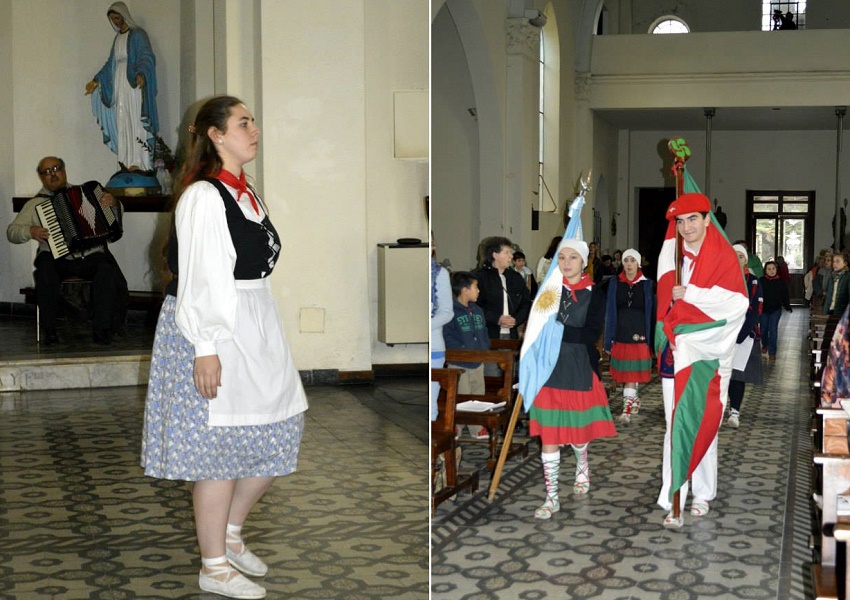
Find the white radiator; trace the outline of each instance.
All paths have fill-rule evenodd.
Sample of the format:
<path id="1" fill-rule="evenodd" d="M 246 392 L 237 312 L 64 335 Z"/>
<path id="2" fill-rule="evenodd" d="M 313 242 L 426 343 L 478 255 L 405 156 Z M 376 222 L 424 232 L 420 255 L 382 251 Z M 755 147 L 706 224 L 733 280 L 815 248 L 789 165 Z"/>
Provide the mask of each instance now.
<path id="1" fill-rule="evenodd" d="M 413 245 L 383 243 L 378 245 L 378 341 L 388 344 L 429 343 L 430 256 L 430 246 L 424 243 Z"/>

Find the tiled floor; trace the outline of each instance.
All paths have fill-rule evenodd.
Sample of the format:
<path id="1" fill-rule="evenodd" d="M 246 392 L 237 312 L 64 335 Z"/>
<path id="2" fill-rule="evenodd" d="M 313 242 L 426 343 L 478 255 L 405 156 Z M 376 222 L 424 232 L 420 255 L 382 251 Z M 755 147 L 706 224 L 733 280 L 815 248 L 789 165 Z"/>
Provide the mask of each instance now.
<path id="1" fill-rule="evenodd" d="M 751 598 L 810 599 L 808 406 L 804 341 L 808 315 L 801 309 L 782 320 L 779 360 L 766 364 L 766 385 L 748 387 L 740 430 L 720 430 L 720 494 L 709 515 L 699 520 L 686 515 L 686 527 L 675 533 L 660 527 L 663 511 L 656 506 L 663 418 L 657 381 L 642 388 L 642 413 L 614 439 L 591 444 L 593 487 L 588 497 L 579 499 L 568 493 L 573 463 L 566 452 L 562 467 L 562 510 L 549 522 L 534 521 L 532 514 L 543 498 L 543 484 L 535 443 L 527 461 L 509 461 L 494 502 L 486 501 L 488 474 L 484 470 L 480 493 L 442 504 L 432 520 L 430 586 L 428 544 L 426 387 L 416 379 L 381 379 L 373 386 L 309 387 L 310 406 L 298 472 L 277 482 L 245 526 L 249 543 L 272 567 L 262 580 L 272 598 L 362 599 L 395 598 L 530 600 L 554 598 L 653 599 Z M 0 599 L 215 598 L 197 592 L 198 561 L 187 486 L 143 477 L 138 461 L 144 387 L 0 394 Z M 0 317 L 1 357 L 39 354 L 29 334 L 33 324 Z M 139 352 L 149 343 L 147 328 L 139 321 L 136 329 L 116 351 Z M 49 354 L 104 352 L 86 342 L 83 330 L 69 349 L 49 349 Z M 483 462 L 481 447 L 466 450 L 464 464 L 478 469 Z"/>
<path id="2" fill-rule="evenodd" d="M 215 598 L 197 591 L 199 565 L 187 484 L 146 478 L 138 465 L 145 387 L 0 393 L 0 599 L 128 599 Z M 308 386 L 309 406 L 297 474 L 279 479 L 250 516 L 244 531 L 251 548 L 269 563 L 270 573 L 259 581 L 269 590 L 268 598 L 331 599 L 423 599 L 428 597 L 427 387 L 424 380 L 386 378 L 373 385 L 342 387 Z M 0 358 L 33 358 L 34 340 L 28 336 L 34 325 L 7 318 L 0 320 L 5 349 Z M 115 351 L 139 351 L 149 333 L 141 323 Z M 51 356 L 105 351 L 85 344 L 85 331 L 62 351 L 50 348 Z"/>
<path id="3" fill-rule="evenodd" d="M 575 461 L 570 450 L 562 451 L 561 510 L 549 521 L 534 520 L 533 513 L 545 496 L 536 443 L 527 461 L 509 463 L 493 502 L 487 502 L 488 473 L 482 471 L 482 491 L 440 506 L 432 522 L 432 599 L 437 600 L 527 600 L 575 598 L 659 600 L 759 598 L 785 600 L 810 598 L 808 535 L 810 528 L 808 471 L 811 458 L 808 435 L 809 401 L 804 347 L 808 320 L 807 311 L 800 309 L 781 320 L 779 359 L 765 364 L 766 384 L 747 388 L 739 430 L 722 427 L 719 445 L 719 494 L 708 515 L 698 519 L 685 512 L 685 526 L 679 531 L 665 530 L 661 524 L 665 512 L 657 506 L 664 421 L 659 383 L 655 381 L 641 388 L 642 409 L 629 426 L 618 426 L 619 437 L 590 444 L 592 491 L 584 498 L 570 494 Z M 478 464 L 474 448 L 465 454 L 467 466 Z M 612 411 L 621 411 L 622 399 L 612 396 Z"/>

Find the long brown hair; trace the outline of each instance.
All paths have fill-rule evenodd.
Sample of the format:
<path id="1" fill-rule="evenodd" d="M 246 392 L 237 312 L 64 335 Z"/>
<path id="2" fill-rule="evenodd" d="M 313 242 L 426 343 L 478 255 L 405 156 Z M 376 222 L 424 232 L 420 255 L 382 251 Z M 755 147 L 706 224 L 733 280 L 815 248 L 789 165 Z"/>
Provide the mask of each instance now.
<path id="1" fill-rule="evenodd" d="M 187 187 L 198 180 L 215 177 L 223 167 L 222 161 L 208 133 L 209 128 L 213 127 L 226 133 L 228 120 L 234 107 L 244 103 L 238 98 L 226 95 L 211 97 L 202 105 L 189 129 L 190 134 L 185 159 L 177 173 L 172 190 L 171 224 L 162 248 L 162 276 L 163 288 L 175 277 L 168 266 L 168 249 L 170 236 L 174 229 L 174 212 L 181 196 Z"/>
<path id="2" fill-rule="evenodd" d="M 214 97 L 205 102 L 197 114 L 194 123 L 190 128 L 190 136 L 185 160 L 178 172 L 173 190 L 173 197 L 178 200 L 185 188 L 196 181 L 217 175 L 223 165 L 214 144 L 207 134 L 209 128 L 213 127 L 223 132 L 227 131 L 227 120 L 231 116 L 232 108 L 243 103 L 239 98 L 223 95 Z"/>

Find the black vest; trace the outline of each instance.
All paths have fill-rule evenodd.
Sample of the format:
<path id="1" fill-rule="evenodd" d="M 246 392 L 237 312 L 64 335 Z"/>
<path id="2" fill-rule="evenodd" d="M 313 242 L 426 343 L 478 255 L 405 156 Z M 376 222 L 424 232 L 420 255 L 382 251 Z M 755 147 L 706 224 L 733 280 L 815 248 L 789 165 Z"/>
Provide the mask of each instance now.
<path id="1" fill-rule="evenodd" d="M 225 207 L 227 224 L 237 257 L 234 269 L 234 278 L 238 280 L 248 280 L 264 278 L 271 274 L 281 250 L 279 237 L 267 214 L 260 224 L 246 218 L 239 205 L 224 185 L 217 179 L 203 179 L 215 186 L 218 190 Z M 168 249 L 168 264 L 175 277 L 178 273 L 178 242 L 175 228 L 172 226 Z M 166 294 L 176 295 L 178 282 L 176 278 L 166 288 Z"/>

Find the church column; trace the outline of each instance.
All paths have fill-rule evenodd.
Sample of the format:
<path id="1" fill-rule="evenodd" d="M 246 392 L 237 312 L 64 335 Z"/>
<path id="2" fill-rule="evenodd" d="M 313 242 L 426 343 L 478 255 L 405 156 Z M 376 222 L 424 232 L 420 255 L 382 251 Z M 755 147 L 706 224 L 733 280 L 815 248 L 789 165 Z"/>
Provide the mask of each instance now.
<path id="1" fill-rule="evenodd" d="M 602 231 L 595 231 L 593 225 L 593 210 L 596 206 L 597 193 L 595 187 L 599 177 L 602 173 L 602 165 L 594 165 L 594 139 L 593 112 L 590 107 L 592 80 L 592 74 L 588 72 L 580 72 L 576 71 L 574 80 L 575 100 L 575 113 L 574 162 L 571 172 L 562 175 L 562 180 L 569 182 L 577 182 L 580 175 L 584 179 L 588 177 L 588 170 L 593 169 L 592 178 L 590 182 L 591 190 L 587 193 L 585 207 L 582 213 L 582 224 L 585 240 L 589 242 L 593 239 L 601 238 Z M 566 196 L 572 200 L 573 190 L 566 188 Z"/>
<path id="2" fill-rule="evenodd" d="M 505 196 L 502 214 L 505 235 L 526 250 L 531 245 L 531 210 L 537 204 L 538 141 L 539 51 L 540 29 L 530 24 L 528 18 L 508 18 L 507 23 L 506 111 L 505 142 Z"/>

